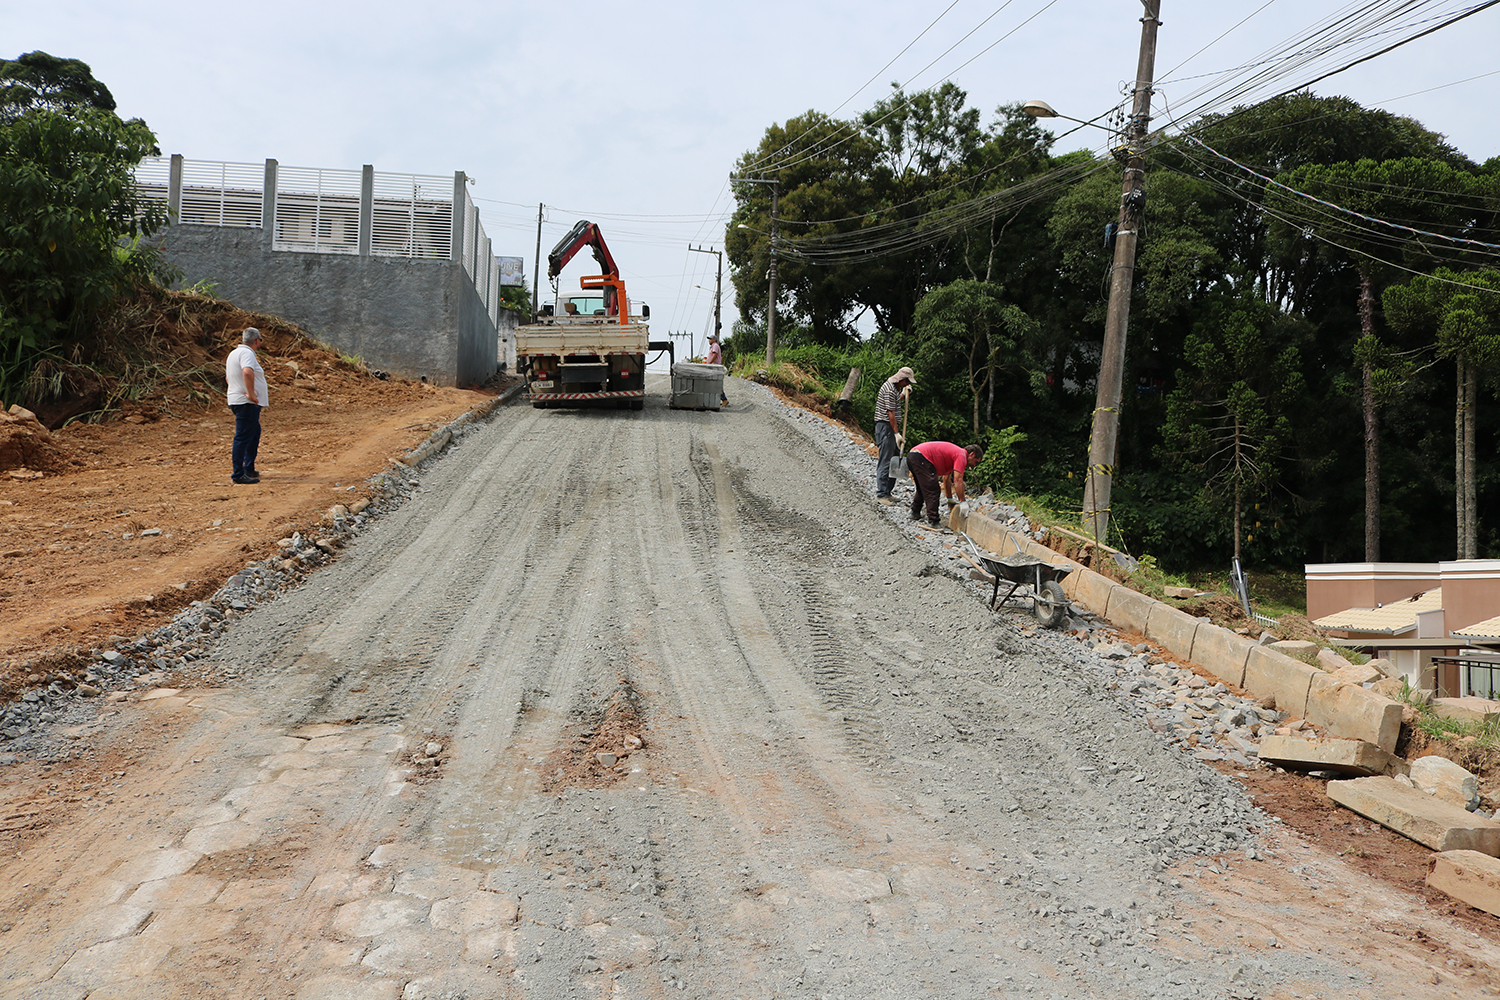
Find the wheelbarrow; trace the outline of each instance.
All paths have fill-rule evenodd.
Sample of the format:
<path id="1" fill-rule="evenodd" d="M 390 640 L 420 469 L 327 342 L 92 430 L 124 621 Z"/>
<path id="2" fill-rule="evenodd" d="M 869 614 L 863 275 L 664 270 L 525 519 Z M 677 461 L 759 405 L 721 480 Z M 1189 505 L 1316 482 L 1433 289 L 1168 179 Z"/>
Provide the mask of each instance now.
<path id="1" fill-rule="evenodd" d="M 1000 557 L 979 550 L 965 532 L 964 537 L 985 570 L 994 577 L 994 585 L 990 606 L 1007 601 L 1023 587 L 1021 597 L 1030 599 L 1032 616 L 1044 627 L 1057 627 L 1065 620 L 1069 603 L 1060 581 L 1071 572 L 1071 566 L 1050 564 L 1030 554 L 1019 552 Z M 1008 582 L 1010 586 L 1004 598 L 997 595 L 1001 582 Z"/>

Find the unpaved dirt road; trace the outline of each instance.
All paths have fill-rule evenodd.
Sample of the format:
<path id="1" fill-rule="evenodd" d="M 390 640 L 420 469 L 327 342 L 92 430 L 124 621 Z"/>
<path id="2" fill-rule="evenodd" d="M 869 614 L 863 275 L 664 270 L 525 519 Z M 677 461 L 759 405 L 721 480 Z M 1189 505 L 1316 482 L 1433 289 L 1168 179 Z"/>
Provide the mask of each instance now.
<path id="1" fill-rule="evenodd" d="M 106 710 L 85 736 L 98 748 L 86 781 L 64 764 L 6 772 L 4 830 L 51 805 L 52 824 L 16 846 L 0 874 L 0 996 L 74 1000 L 199 997 L 349 998 L 626 997 L 1436 997 L 1485 993 L 1497 982 L 1495 938 L 1447 924 L 1418 900 L 1265 823 L 1235 782 L 1172 749 L 1119 706 L 1094 670 L 1028 633 L 1018 612 L 992 612 L 914 533 L 876 506 L 762 390 L 736 385 L 729 413 L 671 412 L 659 384 L 643 413 L 503 409 L 422 474 L 422 489 L 298 589 L 236 622 L 217 656 L 244 679 L 228 689 L 163 691 Z"/>

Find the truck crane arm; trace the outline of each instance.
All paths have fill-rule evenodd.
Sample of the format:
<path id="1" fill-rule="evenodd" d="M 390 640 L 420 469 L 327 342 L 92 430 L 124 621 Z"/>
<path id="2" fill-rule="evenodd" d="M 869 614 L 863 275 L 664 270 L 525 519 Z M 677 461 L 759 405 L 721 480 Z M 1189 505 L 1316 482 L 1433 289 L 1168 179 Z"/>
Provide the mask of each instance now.
<path id="1" fill-rule="evenodd" d="M 548 279 L 555 279 L 570 260 L 585 246 L 589 246 L 604 275 L 618 280 L 619 271 L 597 225 L 587 220 L 580 220 L 567 235 L 560 240 L 549 255 Z"/>

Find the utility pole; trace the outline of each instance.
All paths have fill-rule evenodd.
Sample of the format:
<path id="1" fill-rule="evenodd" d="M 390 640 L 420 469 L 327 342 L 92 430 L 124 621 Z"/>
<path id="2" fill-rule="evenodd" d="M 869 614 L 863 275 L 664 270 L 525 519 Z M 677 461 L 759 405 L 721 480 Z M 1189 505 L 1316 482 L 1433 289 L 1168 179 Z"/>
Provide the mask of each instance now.
<path id="1" fill-rule="evenodd" d="M 1122 197 L 1115 245 L 1103 347 L 1092 426 L 1083 507 L 1084 524 L 1091 527 L 1095 542 L 1107 543 L 1111 491 L 1117 445 L 1130 305 L 1139 228 L 1146 200 L 1144 177 L 1144 146 L 1149 127 L 1160 0 L 1141 0 L 1146 12 L 1141 19 L 1142 30 L 1132 112 L 1126 132 L 1126 146 L 1115 154 L 1125 156 Z"/>
<path id="2" fill-rule="evenodd" d="M 536 255 L 534 259 L 533 302 L 532 323 L 536 323 L 539 313 L 539 266 L 541 234 L 544 204 L 539 202 L 538 211 L 537 233 L 536 242 Z"/>
<path id="3" fill-rule="evenodd" d="M 768 184 L 772 186 L 771 228 L 769 235 L 768 301 L 766 356 L 767 368 L 773 368 L 775 361 L 775 333 L 778 273 L 777 250 L 779 212 L 779 183 L 773 179 L 755 179 L 731 177 L 731 183 L 745 183 Z M 741 228 L 751 228 L 742 224 Z"/>
<path id="4" fill-rule="evenodd" d="M 719 340 L 722 348 L 721 302 L 722 296 L 722 274 L 723 252 L 712 248 L 705 249 L 689 245 L 688 249 L 693 252 L 708 253 L 716 255 L 717 261 L 716 290 L 714 316 L 714 334 Z"/>
<path id="5" fill-rule="evenodd" d="M 767 334 L 766 357 L 768 370 L 775 367 L 775 335 L 778 275 L 777 248 L 779 208 L 779 186 L 772 184 L 772 203 L 770 241 L 769 247 L 770 259 L 768 274 L 768 293 L 769 305 L 767 319 Z"/>

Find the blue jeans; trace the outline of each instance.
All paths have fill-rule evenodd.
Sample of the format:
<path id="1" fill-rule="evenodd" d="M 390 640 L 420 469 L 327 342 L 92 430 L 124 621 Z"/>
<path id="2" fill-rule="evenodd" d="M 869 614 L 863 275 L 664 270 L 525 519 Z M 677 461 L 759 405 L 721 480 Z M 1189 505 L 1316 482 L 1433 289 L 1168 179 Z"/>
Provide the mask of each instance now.
<path id="1" fill-rule="evenodd" d="M 889 473 L 889 460 L 898 453 L 894 432 L 887 421 L 882 421 L 875 424 L 874 435 L 878 450 L 876 497 L 890 497 L 896 481 Z"/>
<path id="2" fill-rule="evenodd" d="M 236 418 L 235 433 L 232 446 L 233 478 L 240 478 L 254 472 L 261 432 L 260 413 L 261 407 L 253 402 L 229 405 Z"/>

